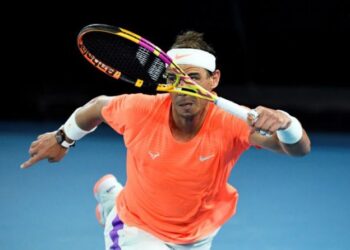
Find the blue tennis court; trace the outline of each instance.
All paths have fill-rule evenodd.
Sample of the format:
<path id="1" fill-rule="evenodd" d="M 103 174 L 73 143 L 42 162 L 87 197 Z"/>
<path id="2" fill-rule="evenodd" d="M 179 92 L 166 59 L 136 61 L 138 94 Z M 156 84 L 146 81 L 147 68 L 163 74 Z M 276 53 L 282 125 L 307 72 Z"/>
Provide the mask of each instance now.
<path id="1" fill-rule="evenodd" d="M 350 134 L 333 134 L 311 133 L 312 152 L 304 158 L 294 158 L 276 154 L 264 150 L 252 149 L 244 154 L 232 172 L 230 181 L 238 190 L 240 194 L 237 213 L 220 231 L 214 242 L 213 249 L 222 250 L 250 250 L 254 249 L 265 250 L 293 250 L 297 249 L 318 250 L 350 250 Z M 106 126 L 102 125 L 96 132 L 79 141 L 62 162 L 53 164 L 41 162 L 30 169 L 22 170 L 18 166 L 27 159 L 29 144 L 38 134 L 58 128 L 59 123 L 11 123 L 1 122 L 0 127 L 0 198 L 1 202 L 0 213 L 0 250 L 28 249 L 33 250 L 83 249 L 88 250 L 104 249 L 103 230 L 98 224 L 95 218 L 95 208 L 96 204 L 92 191 L 93 186 L 100 177 L 108 173 L 114 173 L 121 183 L 125 183 L 125 150 L 122 138 Z"/>

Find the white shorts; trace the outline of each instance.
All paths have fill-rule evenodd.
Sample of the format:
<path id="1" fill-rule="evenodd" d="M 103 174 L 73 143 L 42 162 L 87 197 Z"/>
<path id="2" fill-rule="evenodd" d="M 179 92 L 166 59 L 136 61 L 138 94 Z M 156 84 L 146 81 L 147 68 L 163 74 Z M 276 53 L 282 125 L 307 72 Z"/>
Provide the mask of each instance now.
<path id="1" fill-rule="evenodd" d="M 106 220 L 105 228 L 104 233 L 106 250 L 173 250 L 210 250 L 212 242 L 219 229 L 204 239 L 201 240 L 192 244 L 186 244 L 184 245 L 165 242 L 159 239 L 147 232 L 136 227 L 132 227 L 128 226 L 121 221 L 118 216 L 114 207 L 109 214 Z"/>

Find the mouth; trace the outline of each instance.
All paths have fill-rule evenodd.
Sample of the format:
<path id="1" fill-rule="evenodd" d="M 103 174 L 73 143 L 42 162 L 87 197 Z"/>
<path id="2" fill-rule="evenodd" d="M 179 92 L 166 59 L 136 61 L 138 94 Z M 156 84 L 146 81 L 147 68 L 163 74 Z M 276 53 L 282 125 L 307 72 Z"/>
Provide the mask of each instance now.
<path id="1" fill-rule="evenodd" d="M 178 95 L 176 99 L 176 106 L 177 106 L 183 109 L 191 109 L 195 106 L 196 102 L 196 99 L 190 96 L 184 95 Z"/>
<path id="2" fill-rule="evenodd" d="M 184 99 L 186 100 L 179 100 L 177 103 L 178 106 L 183 107 L 192 107 L 194 105 L 194 101 L 189 99 Z"/>
<path id="3" fill-rule="evenodd" d="M 191 106 L 195 103 L 189 102 L 182 102 L 178 104 L 178 106 L 183 107 L 187 106 Z"/>
<path id="4" fill-rule="evenodd" d="M 179 107 L 185 110 L 192 110 L 193 104 L 191 103 L 183 103 L 185 104 L 180 104 Z"/>

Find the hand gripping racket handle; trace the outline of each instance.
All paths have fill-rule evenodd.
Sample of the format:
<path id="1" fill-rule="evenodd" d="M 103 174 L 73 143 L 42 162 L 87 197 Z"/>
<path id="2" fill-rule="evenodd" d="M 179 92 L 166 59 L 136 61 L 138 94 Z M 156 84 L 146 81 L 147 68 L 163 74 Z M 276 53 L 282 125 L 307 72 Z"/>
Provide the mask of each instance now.
<path id="1" fill-rule="evenodd" d="M 258 117 L 259 115 L 256 110 L 247 108 L 219 96 L 215 102 L 216 105 L 221 108 L 235 116 L 245 121 L 248 121 L 248 117 L 249 115 L 252 119 L 253 124 L 254 123 Z M 271 134 L 265 131 L 261 130 L 258 131 L 261 135 L 269 137 L 271 136 Z"/>

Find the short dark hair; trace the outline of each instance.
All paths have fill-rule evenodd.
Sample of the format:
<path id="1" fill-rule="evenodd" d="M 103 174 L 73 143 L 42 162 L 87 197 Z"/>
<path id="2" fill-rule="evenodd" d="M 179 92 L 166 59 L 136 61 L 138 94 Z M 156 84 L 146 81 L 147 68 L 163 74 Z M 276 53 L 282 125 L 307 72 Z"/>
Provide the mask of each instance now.
<path id="1" fill-rule="evenodd" d="M 203 39 L 204 35 L 205 34 L 194 31 L 185 31 L 178 35 L 177 36 L 175 41 L 171 48 L 185 48 L 200 49 L 208 52 L 214 55 L 215 57 L 215 50 Z"/>

